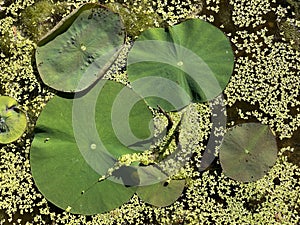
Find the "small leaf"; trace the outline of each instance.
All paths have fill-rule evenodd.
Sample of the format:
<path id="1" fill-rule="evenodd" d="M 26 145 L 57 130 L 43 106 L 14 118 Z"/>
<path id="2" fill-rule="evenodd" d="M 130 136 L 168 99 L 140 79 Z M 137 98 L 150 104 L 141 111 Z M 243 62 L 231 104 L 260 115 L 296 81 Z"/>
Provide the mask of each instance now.
<path id="1" fill-rule="evenodd" d="M 66 18 L 39 42 L 36 51 L 36 61 L 38 70 L 44 83 L 54 89 L 61 91 L 68 92 L 81 91 L 87 88 L 103 76 L 113 63 L 117 57 L 124 43 L 125 34 L 123 30 L 123 26 L 118 14 L 112 12 L 98 4 L 92 3 L 88 3 L 75 11 Z"/>
<path id="2" fill-rule="evenodd" d="M 142 186 L 138 187 L 137 192 L 138 196 L 145 202 L 158 207 L 164 207 L 170 205 L 176 201 L 180 196 L 181 195 L 185 185 L 185 180 L 173 180 L 169 181 L 165 181 L 146 186 Z"/>
<path id="3" fill-rule="evenodd" d="M 196 102 L 204 102 L 213 99 L 223 91 L 229 80 L 233 69 L 234 61 L 234 57 L 230 42 L 226 36 L 218 29 L 209 23 L 199 19 L 191 19 L 166 29 L 160 28 L 155 28 L 149 29 L 142 33 L 134 44 L 129 53 L 127 66 L 128 72 L 128 77 L 134 90 L 146 99 L 149 105 L 155 108 L 159 105 L 166 111 L 177 110 L 188 105 L 191 101 Z"/>
<path id="4" fill-rule="evenodd" d="M 275 137 L 270 129 L 267 125 L 262 125 L 258 123 L 245 123 L 232 128 L 226 133 L 220 149 L 220 161 L 225 175 L 233 179 L 244 182 L 248 182 L 257 180 L 263 177 L 275 163 L 277 156 L 277 146 Z"/>
<path id="5" fill-rule="evenodd" d="M 24 132 L 25 132 L 27 125 L 27 121 L 26 116 L 24 112 L 18 108 L 18 104 L 16 100 L 10 97 L 6 96 L 0 96 L 0 143 L 6 144 L 14 141 L 21 137 Z"/>

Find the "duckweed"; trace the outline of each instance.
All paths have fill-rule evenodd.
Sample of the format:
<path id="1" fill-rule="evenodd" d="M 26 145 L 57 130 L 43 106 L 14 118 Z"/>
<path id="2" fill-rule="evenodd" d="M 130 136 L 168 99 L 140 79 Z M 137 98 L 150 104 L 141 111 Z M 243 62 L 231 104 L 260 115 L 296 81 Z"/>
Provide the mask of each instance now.
<path id="1" fill-rule="evenodd" d="M 191 111 L 195 117 L 201 118 L 197 124 L 191 122 L 191 130 L 199 131 L 198 136 L 193 135 L 193 158 L 174 178 L 187 180 L 185 189 L 180 199 L 168 207 L 156 208 L 142 202 L 135 194 L 128 203 L 112 211 L 90 217 L 75 215 L 59 210 L 47 202 L 34 186 L 29 163 L 29 153 L 32 137 L 32 128 L 27 131 L 17 142 L 1 146 L 0 181 L 0 224 L 108 224 L 250 224 L 296 224 L 300 219 L 299 210 L 300 200 L 299 195 L 300 191 L 299 182 L 300 170 L 298 166 L 290 163 L 285 153 L 292 157 L 295 150 L 292 146 L 280 148 L 276 163 L 269 173 L 257 181 L 244 184 L 230 179 L 222 173 L 217 159 L 207 171 L 201 172 L 194 168 L 201 165 L 201 157 L 206 147 L 206 143 L 211 127 L 210 119 L 211 111 L 208 104 L 193 104 Z M 132 12 L 143 15 L 144 11 L 147 15 L 157 14 L 166 24 L 174 24 L 188 17 L 205 19 L 207 21 L 218 24 L 230 39 L 235 52 L 236 61 L 233 75 L 225 90 L 225 103 L 227 108 L 236 107 L 237 119 L 254 117 L 263 124 L 268 124 L 282 140 L 290 138 L 300 126 L 299 75 L 299 52 L 294 46 L 291 39 L 285 36 L 284 31 L 270 25 L 287 21 L 298 31 L 300 27 L 299 16 L 288 14 L 293 8 L 281 5 L 275 0 L 234 1 L 206 0 L 190 0 L 152 1 L 142 0 L 150 7 L 140 7 L 129 1 L 124 0 L 118 2 L 124 6 L 134 5 Z M 37 3 L 33 0 L 0 2 L 0 31 L 1 35 L 0 46 L 0 95 L 7 95 L 16 99 L 29 118 L 29 127 L 33 128 L 36 120 L 42 109 L 53 94 L 38 81 L 36 69 L 32 65 L 32 53 L 36 47 L 34 38 L 41 34 L 25 34 L 19 26 L 24 10 Z M 126 55 L 131 45 L 132 37 L 127 37 L 127 47 L 105 77 L 128 84 L 127 75 L 124 70 Z M 53 1 L 50 6 L 66 4 L 62 18 L 81 4 L 89 1 L 68 1 Z M 231 7 L 230 22 L 218 20 L 217 14 L 225 10 Z M 234 103 L 242 102 L 259 107 L 254 110 L 244 110 Z M 133 32 L 132 36 L 139 32 L 138 26 Z M 269 15 L 274 15 L 274 21 L 269 20 Z M 103 1 L 112 4 L 113 0 Z M 217 133 L 221 135 L 223 131 L 220 129 Z M 235 120 L 229 122 L 235 124 Z"/>

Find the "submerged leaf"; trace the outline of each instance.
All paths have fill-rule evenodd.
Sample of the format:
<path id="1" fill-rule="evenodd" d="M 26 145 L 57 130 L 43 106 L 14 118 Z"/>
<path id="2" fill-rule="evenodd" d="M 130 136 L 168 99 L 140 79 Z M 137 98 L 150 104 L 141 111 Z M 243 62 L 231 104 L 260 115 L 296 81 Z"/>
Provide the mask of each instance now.
<path id="1" fill-rule="evenodd" d="M 173 110 L 177 110 L 188 105 L 191 101 L 196 102 L 204 102 L 212 99 L 219 95 L 224 89 L 228 82 L 233 71 L 234 57 L 230 42 L 224 34 L 218 29 L 209 23 L 199 19 L 191 19 L 166 29 L 160 28 L 155 28 L 147 30 L 141 34 L 130 51 L 128 57 L 127 70 L 128 68 L 128 77 L 134 90 L 146 99 L 150 106 L 155 107 L 159 106 L 168 111 Z"/>
<path id="2" fill-rule="evenodd" d="M 24 112 L 18 108 L 18 104 L 16 100 L 13 98 L 6 96 L 0 96 L 0 143 L 6 144 L 14 141 L 21 137 L 24 132 L 26 129 L 27 125 L 27 121 L 26 116 Z"/>
<path id="3" fill-rule="evenodd" d="M 104 75 L 116 59 L 121 49 L 124 42 L 125 33 L 123 30 L 123 26 L 118 14 L 116 14 L 98 4 L 90 3 L 83 6 L 74 12 L 65 19 L 40 41 L 36 50 L 36 61 L 38 70 L 44 83 L 52 88 L 60 91 L 69 92 L 81 91 L 87 88 Z"/>
<path id="4" fill-rule="evenodd" d="M 254 181 L 263 177 L 275 163 L 277 156 L 277 146 L 275 137 L 270 129 L 267 125 L 262 125 L 258 123 L 245 123 L 232 128 L 226 133 L 220 149 L 220 161 L 225 175 L 233 179 L 244 182 Z"/>

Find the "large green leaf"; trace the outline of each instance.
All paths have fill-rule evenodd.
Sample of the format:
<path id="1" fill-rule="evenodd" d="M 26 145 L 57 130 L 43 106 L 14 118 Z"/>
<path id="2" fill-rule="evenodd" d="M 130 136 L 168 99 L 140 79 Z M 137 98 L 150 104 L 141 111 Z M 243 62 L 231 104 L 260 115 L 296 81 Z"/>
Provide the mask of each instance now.
<path id="1" fill-rule="evenodd" d="M 153 107 L 159 105 L 166 110 L 177 110 L 187 105 L 192 101 L 197 102 L 203 102 L 212 99 L 217 96 L 223 91 L 229 80 L 233 69 L 234 61 L 234 57 L 230 42 L 224 34 L 218 29 L 209 23 L 199 19 L 191 19 L 166 29 L 158 28 L 149 29 L 142 33 L 134 44 L 128 55 L 128 76 L 134 90 L 138 93 L 147 98 L 147 102 Z"/>
<path id="2" fill-rule="evenodd" d="M 258 123 L 245 123 L 232 128 L 226 133 L 220 149 L 220 162 L 225 174 L 229 177 L 236 180 L 245 182 L 258 180 L 264 176 L 275 163 L 277 156 L 277 146 L 275 137 L 270 129 L 267 125 L 262 125 Z"/>
<path id="3" fill-rule="evenodd" d="M 6 96 L 0 96 L 0 143 L 4 143 L 4 144 L 12 142 L 16 140 L 20 137 L 21 137 L 24 132 L 26 129 L 27 125 L 27 121 L 26 116 L 24 112 L 18 108 L 18 104 L 16 100 L 13 98 Z"/>
<path id="4" fill-rule="evenodd" d="M 84 90 L 104 75 L 117 57 L 124 42 L 125 34 L 123 30 L 123 26 L 118 15 L 97 4 L 91 3 L 83 6 L 71 14 L 57 26 L 39 42 L 36 51 L 36 61 L 38 70 L 42 79 L 45 84 L 57 90 L 67 92 L 71 92 Z"/>
<path id="5" fill-rule="evenodd" d="M 77 144 L 84 149 L 92 144 L 104 148 L 115 158 L 117 158 L 124 154 L 134 153 L 138 150 L 144 150 L 150 147 L 151 142 L 146 140 L 151 140 L 154 127 L 152 121 L 152 117 L 153 117 L 144 100 L 129 88 L 119 83 L 107 80 L 102 80 L 82 98 L 78 98 L 74 99 L 73 110 L 73 121 L 74 133 L 77 140 Z M 91 157 L 90 160 L 93 161 L 95 156 L 89 154 L 88 152 L 87 157 Z M 144 142 L 144 145 L 135 145 L 140 142 Z M 88 162 L 89 158 L 85 158 Z"/>
<path id="6" fill-rule="evenodd" d="M 37 122 L 35 133 L 35 137 L 31 147 L 30 160 L 33 177 L 37 186 L 43 195 L 50 201 L 62 209 L 68 209 L 71 213 L 90 214 L 102 213 L 118 207 L 127 201 L 135 193 L 135 188 L 131 187 L 125 187 L 123 177 L 111 177 L 99 182 L 98 180 L 102 175 L 106 175 L 108 169 L 112 167 L 116 161 L 116 157 L 125 154 L 134 152 L 134 150 L 127 147 L 118 140 L 110 122 L 111 120 L 111 107 L 118 94 L 125 90 L 125 94 L 131 92 L 127 97 L 135 97 L 131 90 L 121 84 L 111 81 L 101 80 L 92 90 L 82 97 L 75 99 L 66 99 L 56 96 L 50 100 L 41 114 Z M 146 121 L 151 119 L 152 115 L 146 105 L 143 101 L 137 101 L 136 105 L 131 109 L 136 112 L 129 113 L 132 118 L 126 120 L 132 121 L 136 118 L 139 124 L 128 123 L 132 125 L 130 128 L 136 131 L 137 127 L 142 133 L 144 138 L 151 133 L 148 123 L 140 123 L 140 116 Z M 125 174 L 124 176 L 134 176 L 133 171 L 132 174 Z M 147 125 L 143 130 L 140 126 Z M 120 112 L 123 109 L 116 106 Z M 127 95 L 122 95 L 123 100 Z"/>

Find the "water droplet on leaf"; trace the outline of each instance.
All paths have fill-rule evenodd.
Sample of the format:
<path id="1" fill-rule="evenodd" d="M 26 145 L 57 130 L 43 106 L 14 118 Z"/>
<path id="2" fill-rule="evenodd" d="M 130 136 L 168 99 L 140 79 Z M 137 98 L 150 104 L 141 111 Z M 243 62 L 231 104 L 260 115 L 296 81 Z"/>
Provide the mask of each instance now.
<path id="1" fill-rule="evenodd" d="M 82 51 L 86 51 L 86 46 L 82 45 L 81 44 L 81 49 Z"/>
<path id="2" fill-rule="evenodd" d="M 177 66 L 183 66 L 183 62 L 181 61 L 180 60 L 177 64 Z"/>
<path id="3" fill-rule="evenodd" d="M 93 151 L 94 150 L 97 148 L 96 144 L 91 144 L 90 147 Z"/>

